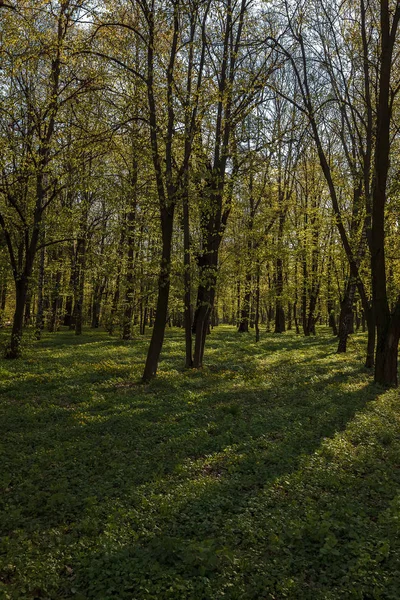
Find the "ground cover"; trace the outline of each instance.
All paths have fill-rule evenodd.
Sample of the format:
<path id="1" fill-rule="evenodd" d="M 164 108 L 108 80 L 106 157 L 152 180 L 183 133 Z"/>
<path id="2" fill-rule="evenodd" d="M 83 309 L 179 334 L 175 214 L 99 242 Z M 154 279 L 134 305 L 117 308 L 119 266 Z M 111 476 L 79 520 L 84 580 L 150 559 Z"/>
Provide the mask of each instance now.
<path id="1" fill-rule="evenodd" d="M 7 600 L 49 599 L 104 600 L 324 599 L 398 599 L 400 595 L 400 399 L 398 390 L 387 391 L 374 385 L 362 365 L 365 338 L 353 335 L 348 355 L 335 355 L 336 340 L 322 327 L 316 337 L 264 334 L 257 345 L 252 335 L 239 335 L 230 327 L 218 327 L 207 342 L 206 367 L 201 373 L 182 369 L 183 332 L 169 330 L 158 378 L 145 386 L 139 384 L 148 339 L 123 342 L 96 330 L 77 337 L 68 331 L 45 335 L 41 342 L 28 343 L 23 359 L 0 362 L 0 598 Z"/>

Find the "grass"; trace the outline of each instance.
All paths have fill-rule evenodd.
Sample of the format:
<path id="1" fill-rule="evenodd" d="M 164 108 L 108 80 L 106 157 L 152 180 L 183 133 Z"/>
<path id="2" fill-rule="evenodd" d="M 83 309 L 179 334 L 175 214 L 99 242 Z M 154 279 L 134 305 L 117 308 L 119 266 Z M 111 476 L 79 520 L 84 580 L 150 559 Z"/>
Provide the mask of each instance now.
<path id="1" fill-rule="evenodd" d="M 335 340 L 322 328 L 317 338 L 306 339 L 290 333 L 278 336 L 264 334 L 259 344 L 227 327 L 219 327 L 207 342 L 206 366 L 201 373 L 182 369 L 184 352 L 182 331 L 169 330 L 158 378 L 146 386 L 138 384 L 148 340 L 119 341 L 102 332 L 89 332 L 78 338 L 66 331 L 27 345 L 24 359 L 0 362 L 0 598 L 6 600 L 61 599 L 90 600 L 153 600 L 370 599 L 398 600 L 400 596 L 400 392 L 376 387 L 362 365 L 363 337 L 353 336 L 348 355 L 335 355 Z"/>

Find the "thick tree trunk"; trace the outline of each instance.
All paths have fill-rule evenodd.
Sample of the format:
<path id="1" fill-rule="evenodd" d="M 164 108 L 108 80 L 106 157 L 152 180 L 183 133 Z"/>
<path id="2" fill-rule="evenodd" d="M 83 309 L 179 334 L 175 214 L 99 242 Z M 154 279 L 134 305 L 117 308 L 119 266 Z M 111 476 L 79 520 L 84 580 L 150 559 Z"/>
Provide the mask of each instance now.
<path id="1" fill-rule="evenodd" d="M 375 369 L 375 381 L 380 384 L 387 386 L 394 387 L 398 387 L 398 350 L 400 335 L 400 300 L 397 309 L 394 313 L 389 316 L 385 328 L 378 329 L 377 336 L 376 360 Z"/>
<path id="2" fill-rule="evenodd" d="M 398 349 L 400 337 L 400 298 L 399 296 L 395 309 L 392 313 L 388 312 L 384 321 L 381 314 L 377 329 L 377 341 L 375 359 L 375 382 L 388 387 L 398 387 Z"/>
<path id="3" fill-rule="evenodd" d="M 377 108 L 377 119 L 374 164 L 374 175 L 372 195 L 372 220 L 370 244 L 373 305 L 377 329 L 377 339 L 375 369 L 375 382 L 387 386 L 398 386 L 398 348 L 400 333 L 400 295 L 394 312 L 390 313 L 387 290 L 385 246 L 385 209 L 387 198 L 387 186 L 391 145 L 391 127 L 393 104 L 393 91 L 391 79 L 394 62 L 393 56 L 400 18 L 400 8 L 398 4 L 393 10 L 388 0 L 380 0 L 380 43 L 379 84 Z"/>
<path id="4" fill-rule="evenodd" d="M 156 375 L 159 359 L 161 352 L 164 338 L 168 312 L 168 305 L 170 285 L 171 256 L 173 228 L 174 206 L 172 204 L 168 212 L 165 208 L 162 213 L 162 254 L 158 286 L 158 295 L 156 313 L 150 345 L 148 351 L 144 372 L 142 378 L 143 382 L 148 382 Z"/>
<path id="5" fill-rule="evenodd" d="M 214 240 L 214 247 L 210 246 L 209 252 L 201 257 L 199 262 L 200 274 L 199 272 L 200 281 L 198 291 L 198 304 L 196 310 L 195 325 L 196 323 L 196 335 L 193 362 L 194 368 L 201 368 L 203 364 L 203 359 L 206 336 L 209 330 L 209 321 L 214 303 L 217 274 L 218 248 L 218 243 Z"/>

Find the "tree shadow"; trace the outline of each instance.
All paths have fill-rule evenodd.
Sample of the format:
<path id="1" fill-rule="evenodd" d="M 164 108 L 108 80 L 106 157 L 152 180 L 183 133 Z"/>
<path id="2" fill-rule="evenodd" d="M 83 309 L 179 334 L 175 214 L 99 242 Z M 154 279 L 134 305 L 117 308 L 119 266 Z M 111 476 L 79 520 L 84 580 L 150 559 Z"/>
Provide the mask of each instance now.
<path id="1" fill-rule="evenodd" d="M 286 565 L 287 549 L 275 540 L 275 529 L 284 530 L 285 516 L 278 501 L 279 523 L 274 523 L 274 501 L 269 505 L 273 527 L 267 528 L 261 507 L 269 503 L 269 490 L 282 478 L 286 487 L 283 496 L 291 522 L 295 519 L 292 504 L 296 502 L 301 515 L 301 495 L 293 494 L 290 502 L 290 478 L 303 470 L 308 460 L 326 439 L 344 428 L 357 412 L 378 395 L 374 385 L 366 385 L 358 390 L 331 398 L 332 406 L 305 416 L 299 409 L 277 405 L 270 407 L 268 422 L 259 420 L 256 413 L 226 412 L 223 394 L 219 396 L 220 404 L 215 407 L 215 419 L 206 437 L 199 426 L 195 453 L 188 452 L 186 435 L 177 439 L 177 431 L 167 440 L 163 440 L 155 451 L 157 462 L 164 460 L 164 467 L 149 488 L 143 487 L 139 492 L 154 500 L 147 505 L 152 510 L 151 530 L 144 527 L 138 506 L 144 506 L 137 495 L 137 502 L 118 509 L 128 533 L 123 538 L 122 548 L 116 547 L 86 555 L 85 562 L 75 566 L 79 588 L 85 590 L 88 598 L 102 597 L 110 582 L 121 598 L 138 597 L 149 598 L 158 593 L 160 598 L 168 597 L 168 586 L 174 581 L 175 598 L 267 598 L 278 592 L 280 583 L 274 580 L 273 572 L 274 561 L 283 559 L 285 576 L 292 577 L 307 567 L 310 549 L 302 553 L 303 561 L 301 568 L 292 563 L 306 537 L 314 550 L 320 551 L 326 543 L 327 532 L 318 530 L 319 498 L 312 498 L 312 516 L 306 511 L 309 523 L 296 523 L 302 534 L 290 540 L 290 559 Z M 248 408 L 254 401 L 252 394 L 229 393 L 229 402 Z M 305 586 L 305 595 L 297 595 L 305 582 L 301 576 L 293 597 L 312 597 L 312 587 Z M 248 562 L 248 555 L 257 555 L 258 550 L 266 554 L 260 564 Z M 385 509 L 397 493 L 394 488 L 378 509 Z M 346 571 L 348 556 L 341 555 L 338 568 Z M 240 585 L 235 592 L 227 585 L 233 576 Z M 317 569 L 319 562 L 310 560 L 310 570 Z M 353 480 L 349 496 L 357 490 L 357 484 Z M 327 568 L 329 550 L 321 563 Z M 313 538 L 310 522 L 318 529 Z M 272 572 L 261 574 L 266 564 Z M 337 525 L 343 528 L 343 513 Z M 357 494 L 358 508 L 364 504 Z M 101 575 L 94 580 L 92 576 L 93 571 Z M 359 551 L 362 546 L 361 537 L 357 542 Z M 252 577 L 256 575 L 259 581 L 254 585 Z M 234 569 L 243 558 L 241 569 Z M 253 548 L 254 539 L 258 544 L 258 549 Z M 219 419 L 221 414 L 232 418 Z M 115 513 L 108 517 L 113 522 Z"/>
<path id="2" fill-rule="evenodd" d="M 26 597 L 78 597 L 73 590 L 85 598 L 216 598 L 222 591 L 240 553 L 237 548 L 243 543 L 242 521 L 259 495 L 280 478 L 295 473 L 306 456 L 312 455 L 324 440 L 339 431 L 379 393 L 376 387 L 358 379 L 356 387 L 349 385 L 362 372 L 353 367 L 344 373 L 332 372 L 332 363 L 326 360 L 328 343 L 324 339 L 314 351 L 313 381 L 310 375 L 310 357 L 290 358 L 290 350 L 299 348 L 299 340 L 287 338 L 258 345 L 260 355 L 281 351 L 281 356 L 261 370 L 257 356 L 247 356 L 245 366 L 234 343 L 213 359 L 213 368 L 199 372 L 186 372 L 179 367 L 181 347 L 162 363 L 160 377 L 147 386 L 135 386 L 135 377 L 129 377 L 129 362 L 141 359 L 134 353 L 103 361 L 99 371 L 95 355 L 86 362 L 82 373 L 60 368 L 68 366 L 73 350 L 53 359 L 48 379 L 41 380 L 41 366 L 26 402 L 8 405 L 3 414 L 2 428 L 14 451 L 6 453 L 2 477 L 3 503 L 1 530 L 7 538 L 6 552 L 20 551 L 15 570 L 6 577 L 16 587 L 35 553 L 27 541 L 35 540 L 47 575 L 33 574 L 34 586 Z M 12 383 L 12 395 L 26 395 L 26 381 Z M 240 566 L 241 579 L 251 575 L 251 564 Z M 334 367 L 340 370 L 340 358 Z"/>

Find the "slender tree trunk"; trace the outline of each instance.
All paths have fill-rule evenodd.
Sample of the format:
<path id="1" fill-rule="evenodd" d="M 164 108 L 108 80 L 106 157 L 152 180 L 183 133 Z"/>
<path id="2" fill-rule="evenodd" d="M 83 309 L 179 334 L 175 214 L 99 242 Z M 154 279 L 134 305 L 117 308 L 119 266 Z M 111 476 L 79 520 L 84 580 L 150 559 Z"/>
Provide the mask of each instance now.
<path id="1" fill-rule="evenodd" d="M 275 333 L 281 333 L 285 332 L 285 315 L 283 305 L 283 287 L 284 283 L 283 272 L 283 261 L 282 256 L 278 256 L 275 265 L 275 288 L 276 296 L 275 319 Z M 282 253 L 282 244 L 285 219 L 285 213 L 281 212 L 279 217 L 278 238 L 277 242 L 278 252 Z M 281 208 L 283 203 L 283 195 L 281 192 L 279 201 Z"/>
<path id="2" fill-rule="evenodd" d="M 15 281 L 15 298 L 16 302 L 14 315 L 10 342 L 5 351 L 5 358 L 10 359 L 18 358 L 21 354 L 22 330 L 23 332 L 24 315 L 28 286 L 28 281 L 26 277 L 23 276 Z"/>
<path id="3" fill-rule="evenodd" d="M 292 304 L 289 300 L 288 304 L 287 317 L 288 324 L 287 325 L 287 329 L 288 331 L 292 330 Z"/>
<path id="4" fill-rule="evenodd" d="M 283 306 L 282 296 L 283 292 L 283 261 L 280 257 L 276 261 L 276 283 L 275 287 L 276 291 L 275 319 L 275 333 L 281 333 L 285 332 L 285 314 Z"/>
<path id="5" fill-rule="evenodd" d="M 122 330 L 122 339 L 127 340 L 131 339 L 132 331 L 132 322 L 134 310 L 135 282 L 135 277 L 134 272 L 135 268 L 134 225 L 136 208 L 134 212 L 129 212 L 127 217 L 128 237 L 127 271 L 126 276 L 126 288 L 124 302 L 123 327 Z"/>
<path id="6" fill-rule="evenodd" d="M 371 369 L 374 367 L 374 360 L 376 337 L 376 329 L 373 309 L 369 306 L 368 309 L 363 309 L 363 313 L 367 322 L 368 333 L 367 344 L 367 349 L 366 356 L 365 367 Z"/>
<path id="7" fill-rule="evenodd" d="M 106 285 L 106 280 L 102 280 L 104 281 L 100 283 L 96 283 L 93 294 L 92 309 L 92 317 L 91 328 L 99 328 L 100 322 L 100 317 L 102 300 Z"/>
<path id="8" fill-rule="evenodd" d="M 250 213 L 247 224 L 247 255 L 245 261 L 245 285 L 243 302 L 240 313 L 238 332 L 242 333 L 246 333 L 249 331 L 249 327 L 251 310 L 251 292 L 253 273 L 253 235 L 255 212 L 256 211 L 254 202 L 253 191 L 253 173 L 251 169 L 249 189 L 250 197 L 249 201 L 250 205 Z"/>
<path id="9" fill-rule="evenodd" d="M 255 341 L 259 343 L 260 337 L 260 330 L 259 326 L 260 314 L 260 263 L 257 258 L 256 265 L 256 278 L 255 301 Z"/>
<path id="10" fill-rule="evenodd" d="M 338 329 L 337 327 L 335 313 L 332 302 L 328 302 L 328 323 L 329 327 L 332 329 L 332 332 L 335 337 L 338 336 Z"/>
<path id="11" fill-rule="evenodd" d="M 26 297 L 26 298 L 24 314 L 24 326 L 26 327 L 30 325 L 31 325 L 32 321 L 31 306 L 32 308 L 32 294 L 29 288 L 29 286 Z"/>
<path id="12" fill-rule="evenodd" d="M 184 316 L 185 338 L 185 366 L 190 369 L 193 365 L 193 361 L 192 348 L 193 344 L 192 339 L 192 320 L 191 297 L 191 271 L 190 248 L 190 231 L 189 208 L 188 183 L 188 173 L 186 170 L 183 194 L 183 226 L 184 248 Z"/>
<path id="13" fill-rule="evenodd" d="M 78 240 L 77 257 L 77 287 L 74 308 L 73 319 L 75 326 L 75 335 L 82 335 L 83 315 L 84 290 L 85 280 L 86 247 L 86 240 L 82 238 L 83 239 Z"/>
<path id="14" fill-rule="evenodd" d="M 41 337 L 41 334 L 44 327 L 44 294 L 45 272 L 45 247 L 42 247 L 40 252 L 39 265 L 38 293 L 37 306 L 36 321 L 35 336 L 38 341 Z M 44 236 L 43 239 L 44 242 Z"/>
<path id="15" fill-rule="evenodd" d="M 327 274 L 327 302 L 328 320 L 328 324 L 331 329 L 333 334 L 335 337 L 338 335 L 338 331 L 335 314 L 332 287 L 332 280 L 331 276 L 333 272 L 334 262 L 333 264 L 332 249 L 332 237 L 331 235 L 329 246 L 329 258 Z"/>
<path id="16" fill-rule="evenodd" d="M 303 271 L 303 281 L 301 301 L 301 308 L 302 316 L 303 332 L 306 337 L 310 336 L 310 332 L 308 327 L 307 316 L 307 308 L 308 274 L 306 252 L 304 248 L 303 255 L 303 265 L 302 263 Z"/>
<path id="17" fill-rule="evenodd" d="M 245 279 L 245 290 L 244 297 L 240 313 L 238 332 L 243 333 L 247 333 L 249 330 L 250 310 L 251 296 L 251 288 L 252 276 L 249 264 L 247 267 Z"/>
<path id="18" fill-rule="evenodd" d="M 351 332 L 351 324 L 353 317 L 353 307 L 354 297 L 356 289 L 355 281 L 349 280 L 346 286 L 345 294 L 341 303 L 341 308 L 339 320 L 339 328 L 338 337 L 339 337 L 337 353 L 345 353 L 347 350 L 347 343 L 348 337 Z"/>
<path id="19" fill-rule="evenodd" d="M 62 277 L 62 273 L 60 268 L 58 268 L 56 273 L 54 287 L 52 295 L 51 304 L 51 312 L 50 319 L 48 323 L 48 329 L 50 332 L 54 332 L 57 330 L 59 323 L 59 319 L 62 301 L 60 294 L 61 283 Z"/>
<path id="20" fill-rule="evenodd" d="M 134 158 L 132 162 L 131 181 L 131 193 L 130 204 L 126 219 L 127 242 L 128 248 L 127 257 L 126 288 L 124 302 L 124 308 L 122 334 L 122 339 L 125 340 L 131 339 L 132 331 L 132 322 L 134 310 L 135 280 L 135 244 L 136 216 L 138 197 L 138 161 L 134 151 Z"/>
<path id="21" fill-rule="evenodd" d="M 7 290 L 8 286 L 7 281 L 5 278 L 1 289 L 0 302 L 0 325 L 4 324 L 3 323 L 7 297 Z"/>

